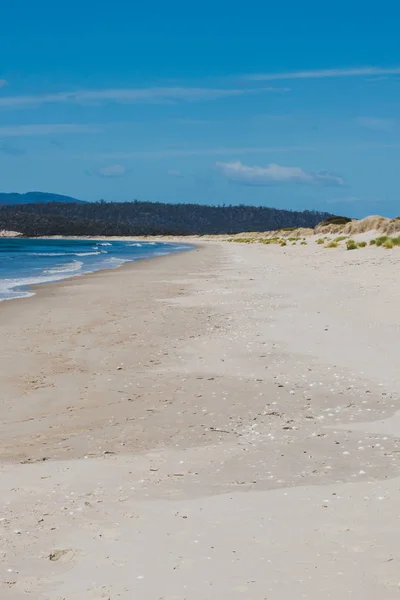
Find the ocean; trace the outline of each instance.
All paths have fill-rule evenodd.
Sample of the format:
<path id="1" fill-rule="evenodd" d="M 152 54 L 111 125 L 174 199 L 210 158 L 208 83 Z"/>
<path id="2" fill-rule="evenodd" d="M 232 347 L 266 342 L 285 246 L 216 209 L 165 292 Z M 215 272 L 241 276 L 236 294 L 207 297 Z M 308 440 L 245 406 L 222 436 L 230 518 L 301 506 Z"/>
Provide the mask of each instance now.
<path id="1" fill-rule="evenodd" d="M 110 268 L 116 268 L 125 263 L 191 249 L 189 244 L 124 241 L 47 239 L 11 238 L 0 238 L 0 301 L 30 296 L 34 293 L 29 289 L 31 285 L 57 281 L 70 277 Z"/>

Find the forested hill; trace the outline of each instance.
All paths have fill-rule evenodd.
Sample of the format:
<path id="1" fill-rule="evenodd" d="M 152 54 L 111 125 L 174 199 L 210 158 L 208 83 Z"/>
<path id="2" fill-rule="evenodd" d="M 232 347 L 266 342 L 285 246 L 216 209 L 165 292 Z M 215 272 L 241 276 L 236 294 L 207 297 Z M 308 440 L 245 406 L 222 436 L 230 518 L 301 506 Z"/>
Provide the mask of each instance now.
<path id="1" fill-rule="evenodd" d="M 75 199 L 75 198 L 63 195 L 51 193 L 32 191 L 34 192 L 20 193 L 0 193 L 0 204 L 14 205 L 59 202 L 57 203 L 68 202 L 82 203 L 83 201 Z"/>
<path id="2" fill-rule="evenodd" d="M 309 211 L 299 212 L 262 207 L 242 206 L 227 206 L 221 207 L 190 204 L 169 204 L 134 201 L 127 203 L 64 203 L 26 204 L 12 206 L 0 205 L 0 229 L 18 231 L 27 236 L 64 235 L 88 235 L 92 236 L 107 235 L 113 236 L 132 235 L 181 235 L 237 233 L 248 231 L 265 231 L 288 227 L 313 227 L 331 215 L 324 212 Z"/>

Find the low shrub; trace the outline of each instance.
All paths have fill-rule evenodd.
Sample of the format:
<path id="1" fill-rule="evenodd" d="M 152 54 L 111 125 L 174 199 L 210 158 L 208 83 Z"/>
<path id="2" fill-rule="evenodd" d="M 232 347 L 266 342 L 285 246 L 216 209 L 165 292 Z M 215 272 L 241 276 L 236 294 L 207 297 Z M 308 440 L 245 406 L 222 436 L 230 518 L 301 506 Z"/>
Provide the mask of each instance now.
<path id="1" fill-rule="evenodd" d="M 354 250 L 358 248 L 358 246 L 354 240 L 348 240 L 346 244 L 347 251 L 348 250 Z"/>
<path id="2" fill-rule="evenodd" d="M 377 238 L 376 239 L 375 241 L 377 246 L 381 246 L 385 244 L 388 240 L 389 239 L 388 236 L 381 236 Z"/>
<path id="3" fill-rule="evenodd" d="M 259 242 L 265 244 L 269 245 L 270 244 L 275 244 L 280 243 L 280 238 L 273 237 L 275 238 L 263 238 L 259 239 Z"/>
<path id="4" fill-rule="evenodd" d="M 363 248 L 367 246 L 367 242 L 363 241 L 362 241 L 358 243 L 358 247 L 361 248 Z"/>
<path id="5" fill-rule="evenodd" d="M 351 221 L 352 219 L 347 217 L 339 216 L 333 216 L 320 223 L 320 226 L 333 225 L 343 225 Z"/>
<path id="6" fill-rule="evenodd" d="M 338 243 L 334 241 L 333 241 L 329 242 L 329 243 L 325 245 L 325 248 L 336 248 L 338 247 Z"/>

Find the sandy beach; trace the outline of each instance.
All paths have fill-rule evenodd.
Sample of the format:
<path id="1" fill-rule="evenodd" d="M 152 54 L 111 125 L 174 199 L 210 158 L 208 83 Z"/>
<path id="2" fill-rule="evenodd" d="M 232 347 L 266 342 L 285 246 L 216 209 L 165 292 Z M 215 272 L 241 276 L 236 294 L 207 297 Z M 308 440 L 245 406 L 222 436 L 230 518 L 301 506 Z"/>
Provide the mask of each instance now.
<path id="1" fill-rule="evenodd" d="M 194 250 L 38 287 L 34 297 L 0 303 L 1 371 L 0 505 L 1 557 L 0 598 L 15 600 L 191 600 L 398 599 L 400 591 L 398 539 L 400 470 L 400 415 L 399 343 L 400 251 L 371 247 L 356 252 L 312 246 L 283 247 L 204 241 Z"/>

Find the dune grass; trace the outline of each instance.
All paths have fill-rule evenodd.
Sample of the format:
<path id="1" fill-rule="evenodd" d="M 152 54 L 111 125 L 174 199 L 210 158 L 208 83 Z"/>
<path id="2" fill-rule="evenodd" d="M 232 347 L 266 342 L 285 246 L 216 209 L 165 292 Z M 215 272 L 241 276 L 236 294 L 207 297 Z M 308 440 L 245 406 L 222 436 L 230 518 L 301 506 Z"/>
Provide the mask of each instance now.
<path id="1" fill-rule="evenodd" d="M 347 250 L 353 250 L 358 249 L 358 247 L 357 243 L 353 240 L 352 241 L 351 239 L 346 242 L 346 246 Z"/>
<path id="2" fill-rule="evenodd" d="M 299 237 L 290 237 L 286 238 L 274 236 L 276 237 L 267 237 L 263 238 L 259 237 L 233 237 L 228 239 L 229 242 L 244 243 L 248 244 L 259 243 L 267 245 L 273 244 L 282 246 L 286 246 L 290 243 L 293 247 L 298 241 L 300 245 L 307 245 L 307 241 L 303 238 Z M 345 241 L 347 251 L 364 248 L 368 245 L 367 241 L 356 241 L 353 239 L 348 239 L 348 236 L 339 236 L 331 240 L 327 236 L 316 239 L 316 243 L 319 245 L 324 245 L 325 248 L 339 248 L 340 242 Z M 396 237 L 392 237 L 387 235 L 383 235 L 369 241 L 370 246 L 381 246 L 386 249 L 392 249 L 395 247 L 400 247 L 400 235 Z"/>
<path id="3" fill-rule="evenodd" d="M 389 238 L 387 237 L 389 236 L 381 236 L 375 239 L 376 246 L 381 246 L 385 244 Z"/>
<path id="4" fill-rule="evenodd" d="M 373 240 L 370 241 L 370 245 L 375 245 L 379 247 L 381 246 L 387 249 L 391 249 L 396 246 L 400 246 L 400 236 L 395 237 L 385 236 L 381 236 Z"/>

